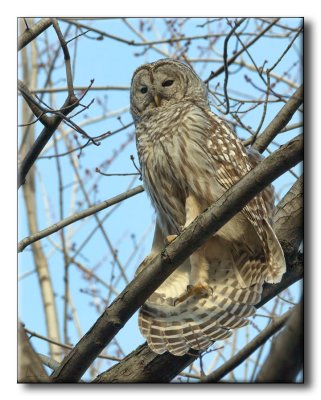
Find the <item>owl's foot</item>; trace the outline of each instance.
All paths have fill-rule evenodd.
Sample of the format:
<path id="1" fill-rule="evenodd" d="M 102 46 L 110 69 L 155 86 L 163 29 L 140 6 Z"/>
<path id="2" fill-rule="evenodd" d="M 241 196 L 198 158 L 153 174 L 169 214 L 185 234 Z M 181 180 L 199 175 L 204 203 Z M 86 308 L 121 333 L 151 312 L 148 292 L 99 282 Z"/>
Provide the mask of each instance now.
<path id="1" fill-rule="evenodd" d="M 168 235 L 165 240 L 166 240 L 166 243 L 169 244 L 178 236 L 176 235 Z"/>
<path id="2" fill-rule="evenodd" d="M 188 285 L 187 288 L 186 293 L 175 300 L 174 305 L 175 305 L 184 301 L 190 297 L 192 296 L 203 297 L 208 297 L 208 296 L 213 294 L 213 289 L 209 286 L 205 284 L 199 283 L 195 285 Z"/>

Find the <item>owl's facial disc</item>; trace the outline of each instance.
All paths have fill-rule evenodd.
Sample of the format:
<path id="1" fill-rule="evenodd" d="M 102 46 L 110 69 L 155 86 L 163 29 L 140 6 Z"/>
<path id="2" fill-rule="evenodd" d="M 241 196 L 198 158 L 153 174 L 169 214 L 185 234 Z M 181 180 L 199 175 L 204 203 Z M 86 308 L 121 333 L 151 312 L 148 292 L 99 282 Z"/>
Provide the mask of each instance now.
<path id="1" fill-rule="evenodd" d="M 135 119 L 138 119 L 144 115 L 148 115 L 152 112 L 158 112 L 158 110 L 166 108 L 186 99 L 189 90 L 192 98 L 194 91 L 194 87 L 192 90 L 191 80 L 191 72 L 189 68 L 180 63 L 159 61 L 155 63 L 148 64 L 143 66 L 136 71 L 132 81 L 131 92 L 131 112 Z"/>

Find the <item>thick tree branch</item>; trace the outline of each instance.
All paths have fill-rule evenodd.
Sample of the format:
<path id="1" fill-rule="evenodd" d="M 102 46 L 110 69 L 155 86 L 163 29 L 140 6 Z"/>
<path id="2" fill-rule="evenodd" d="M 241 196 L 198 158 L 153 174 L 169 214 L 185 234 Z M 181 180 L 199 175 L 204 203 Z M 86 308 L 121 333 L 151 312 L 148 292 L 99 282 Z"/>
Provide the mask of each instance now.
<path id="1" fill-rule="evenodd" d="M 46 112 L 40 104 L 36 102 L 28 88 L 22 81 L 18 80 L 18 88 L 25 101 L 26 101 L 29 107 L 32 112 L 41 123 L 45 126 L 49 126 L 50 124 L 50 119 L 46 116 Z"/>
<path id="2" fill-rule="evenodd" d="M 22 91 L 25 99 L 34 113 L 44 124 L 44 128 L 22 161 L 18 171 L 18 188 L 25 183 L 26 176 L 42 150 L 48 142 L 59 125 L 72 110 L 77 107 L 80 101 L 75 95 L 74 93 L 71 68 L 70 61 L 70 57 L 67 45 L 61 32 L 58 24 L 56 20 L 52 19 L 49 24 L 53 24 L 62 48 L 64 54 L 68 91 L 68 95 L 62 107 L 59 111 L 50 110 L 55 114 L 53 117 L 49 118 L 42 115 L 43 111 L 37 104 L 30 105 L 30 102 L 34 103 L 33 99 L 29 97 L 26 91 L 26 86 L 23 87 L 24 91 Z"/>
<path id="3" fill-rule="evenodd" d="M 56 115 L 50 119 L 50 125 L 44 127 L 40 134 L 35 141 L 22 161 L 18 171 L 18 188 L 25 183 L 26 176 L 41 152 L 52 136 L 62 121 L 64 117 Z M 69 96 L 64 103 L 63 108 L 69 107 L 62 114 L 66 115 L 74 109 L 78 104 L 78 102 L 70 101 Z"/>
<path id="4" fill-rule="evenodd" d="M 105 311 L 87 333 L 64 359 L 59 369 L 51 376 L 55 382 L 74 382 L 78 381 L 103 348 L 107 345 L 134 313 L 173 271 L 189 256 L 225 224 L 231 218 L 245 206 L 247 202 L 274 180 L 302 160 L 303 138 L 297 137 L 264 160 L 260 164 L 229 190 L 216 202 L 195 219 L 193 223 L 159 254 L 154 257 L 140 274 L 134 279 Z"/>
<path id="5" fill-rule="evenodd" d="M 26 30 L 19 36 L 18 41 L 18 49 L 19 51 L 23 48 L 33 40 L 50 26 L 51 26 L 52 22 L 50 18 L 43 18 L 38 22 L 28 29 Z"/>

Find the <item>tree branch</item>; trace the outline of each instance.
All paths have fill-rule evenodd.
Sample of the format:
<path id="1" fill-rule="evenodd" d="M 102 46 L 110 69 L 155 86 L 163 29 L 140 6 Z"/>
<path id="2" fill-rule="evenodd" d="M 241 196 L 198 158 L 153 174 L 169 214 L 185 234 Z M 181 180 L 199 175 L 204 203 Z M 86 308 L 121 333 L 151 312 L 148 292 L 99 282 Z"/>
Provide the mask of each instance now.
<path id="1" fill-rule="evenodd" d="M 260 347 L 272 336 L 277 332 L 284 326 L 292 312 L 290 309 L 289 311 L 282 315 L 283 316 L 273 318 L 273 321 L 264 329 L 240 351 L 232 357 L 220 367 L 211 373 L 206 376 L 201 378 L 201 383 L 211 383 L 218 382 L 226 375 L 239 365 Z"/>
<path id="2" fill-rule="evenodd" d="M 293 383 L 302 367 L 303 361 L 303 300 L 294 309 L 283 331 L 275 337 L 272 343 L 271 350 L 260 371 L 256 379 L 256 382 L 273 383 Z"/>
<path id="3" fill-rule="evenodd" d="M 73 223 L 96 213 L 120 202 L 144 191 L 143 185 L 142 187 L 141 185 L 118 195 L 110 199 L 104 201 L 96 205 L 90 207 L 82 211 L 70 216 L 65 218 L 57 223 L 52 225 L 47 228 L 40 231 L 21 240 L 18 244 L 18 252 L 22 251 L 29 245 L 52 234 Z"/>
<path id="4" fill-rule="evenodd" d="M 112 86 L 109 85 L 105 86 L 92 86 L 89 91 L 129 91 L 131 87 L 127 86 Z M 56 93 L 66 91 L 68 91 L 68 87 L 52 87 L 50 88 L 37 88 L 30 90 L 31 95 L 32 94 L 39 93 Z M 88 88 L 84 86 L 74 86 L 74 90 L 77 91 L 84 91 Z"/>
<path id="5" fill-rule="evenodd" d="M 73 85 L 72 70 L 71 72 L 70 56 L 67 44 L 61 31 L 58 23 L 56 19 L 52 17 L 52 23 L 58 37 L 61 47 L 63 51 L 65 64 L 66 72 L 67 85 L 68 89 L 68 94 L 70 98 L 71 98 L 75 97 Z"/>
<path id="6" fill-rule="evenodd" d="M 290 98 L 287 102 L 278 113 L 276 117 L 272 121 L 255 141 L 252 147 L 261 153 L 263 153 L 268 146 L 273 140 L 289 122 L 299 107 L 303 102 L 304 85 L 301 85 Z"/>
<path id="7" fill-rule="evenodd" d="M 223 195 L 216 203 L 212 205 L 195 219 L 191 225 L 160 253 L 150 260 L 145 268 L 123 291 L 105 311 L 87 333 L 61 363 L 61 366 L 52 376 L 54 382 L 74 382 L 78 381 L 103 348 L 107 345 L 134 313 L 173 271 L 190 255 L 216 232 L 230 219 L 238 212 L 258 193 L 274 180 L 302 160 L 303 137 L 296 137 L 263 161 Z"/>
<path id="8" fill-rule="evenodd" d="M 208 78 L 203 82 L 207 84 L 208 82 L 216 77 L 225 71 L 226 66 L 228 66 L 232 64 L 239 56 L 241 54 L 247 49 L 251 46 L 261 37 L 274 25 L 280 20 L 280 18 L 276 18 L 266 27 L 254 37 L 254 39 L 245 45 L 246 46 L 237 52 L 227 60 L 227 62 L 215 71 L 212 71 Z"/>
<path id="9" fill-rule="evenodd" d="M 26 30 L 19 36 L 18 41 L 18 49 L 19 51 L 23 48 L 33 40 L 50 26 L 52 25 L 52 22 L 50 18 L 44 18 L 35 24 L 30 28 Z"/>

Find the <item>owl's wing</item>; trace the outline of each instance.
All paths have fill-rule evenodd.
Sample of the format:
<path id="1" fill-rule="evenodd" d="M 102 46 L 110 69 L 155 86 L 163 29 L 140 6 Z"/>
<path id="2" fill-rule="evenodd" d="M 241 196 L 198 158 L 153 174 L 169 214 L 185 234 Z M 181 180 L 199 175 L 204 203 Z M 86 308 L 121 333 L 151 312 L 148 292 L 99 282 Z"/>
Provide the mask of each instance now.
<path id="1" fill-rule="evenodd" d="M 267 211 L 269 220 L 271 225 L 272 225 L 272 219 L 275 207 L 275 192 L 272 184 L 269 184 L 261 193 L 261 195 L 266 206 Z M 264 158 L 259 152 L 251 147 L 247 147 L 246 149 L 246 153 L 248 157 L 251 164 L 252 168 L 255 168 Z"/>
<path id="2" fill-rule="evenodd" d="M 243 145 L 226 123 L 210 111 L 204 110 L 211 123 L 211 128 L 208 133 L 207 149 L 214 161 L 217 180 L 226 191 L 235 184 L 253 168 L 253 166 L 259 162 L 257 155 L 253 154 L 249 157 Z M 266 275 L 265 280 L 270 283 L 275 283 L 280 281 L 286 269 L 285 261 L 283 251 L 270 224 L 272 201 L 270 192 L 266 189 L 257 195 L 243 208 L 242 212 L 250 222 L 260 239 L 262 244 L 266 259 Z"/>

